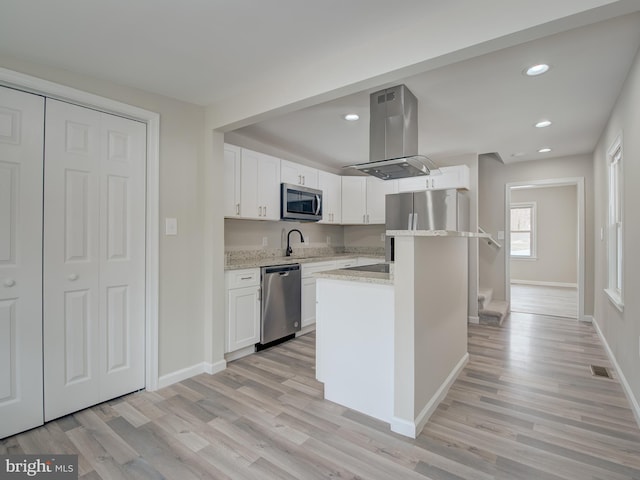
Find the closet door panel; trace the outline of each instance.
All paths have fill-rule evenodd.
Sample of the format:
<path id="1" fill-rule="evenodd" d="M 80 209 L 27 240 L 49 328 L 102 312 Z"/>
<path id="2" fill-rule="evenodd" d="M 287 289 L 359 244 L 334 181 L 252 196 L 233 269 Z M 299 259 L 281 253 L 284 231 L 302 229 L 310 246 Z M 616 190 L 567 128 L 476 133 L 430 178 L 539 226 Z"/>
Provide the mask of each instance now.
<path id="1" fill-rule="evenodd" d="M 144 387 L 145 346 L 145 211 L 145 192 L 146 126 L 142 123 L 106 114 L 102 115 L 102 139 L 103 143 L 100 181 L 102 194 L 100 212 L 100 247 L 101 343 L 101 391 L 104 399 L 116 397 Z"/>
<path id="2" fill-rule="evenodd" d="M 0 86 L 0 438 L 43 424 L 42 387 L 42 220 L 42 157 L 44 133 L 44 98 Z"/>
<path id="3" fill-rule="evenodd" d="M 44 354 L 45 420 L 50 420 L 100 402 L 100 294 L 99 290 L 100 268 L 99 212 L 100 206 L 99 178 L 101 149 L 100 128 L 101 113 L 47 98 L 45 155 L 44 262 Z"/>

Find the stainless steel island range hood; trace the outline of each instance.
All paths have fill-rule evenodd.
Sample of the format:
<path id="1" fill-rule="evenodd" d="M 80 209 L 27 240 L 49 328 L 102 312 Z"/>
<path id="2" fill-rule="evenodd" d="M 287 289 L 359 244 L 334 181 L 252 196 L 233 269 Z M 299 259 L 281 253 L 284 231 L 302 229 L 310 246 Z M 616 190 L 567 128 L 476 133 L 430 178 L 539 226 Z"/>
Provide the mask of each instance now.
<path id="1" fill-rule="evenodd" d="M 399 85 L 370 94 L 370 139 L 369 162 L 353 165 L 349 167 L 384 180 L 388 180 L 441 173 L 433 161 L 426 156 L 418 155 L 418 136 L 417 99 L 405 85 Z"/>

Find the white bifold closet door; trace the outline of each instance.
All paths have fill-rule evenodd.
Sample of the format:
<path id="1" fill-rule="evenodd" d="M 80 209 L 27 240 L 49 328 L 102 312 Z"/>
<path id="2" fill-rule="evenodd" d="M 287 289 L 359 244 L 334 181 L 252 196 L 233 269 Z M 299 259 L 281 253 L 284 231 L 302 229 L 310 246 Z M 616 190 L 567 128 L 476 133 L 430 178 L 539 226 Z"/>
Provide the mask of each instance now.
<path id="1" fill-rule="evenodd" d="M 44 98 L 0 86 L 0 438 L 43 424 L 42 394 L 43 383 L 42 368 L 42 191 L 44 112 Z"/>
<path id="2" fill-rule="evenodd" d="M 47 421 L 144 387 L 145 345 L 145 187 L 146 126 L 142 123 L 47 98 L 44 185 L 44 416 Z"/>

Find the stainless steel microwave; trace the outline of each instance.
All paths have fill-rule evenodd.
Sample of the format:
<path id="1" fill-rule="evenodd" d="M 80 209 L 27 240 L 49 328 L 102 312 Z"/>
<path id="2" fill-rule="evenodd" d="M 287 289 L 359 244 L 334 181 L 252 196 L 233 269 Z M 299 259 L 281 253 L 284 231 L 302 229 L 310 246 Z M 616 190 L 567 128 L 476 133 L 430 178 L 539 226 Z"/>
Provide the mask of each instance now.
<path id="1" fill-rule="evenodd" d="M 318 221 L 322 219 L 322 196 L 323 192 L 320 190 L 292 184 L 281 183 L 281 220 L 309 221 Z"/>

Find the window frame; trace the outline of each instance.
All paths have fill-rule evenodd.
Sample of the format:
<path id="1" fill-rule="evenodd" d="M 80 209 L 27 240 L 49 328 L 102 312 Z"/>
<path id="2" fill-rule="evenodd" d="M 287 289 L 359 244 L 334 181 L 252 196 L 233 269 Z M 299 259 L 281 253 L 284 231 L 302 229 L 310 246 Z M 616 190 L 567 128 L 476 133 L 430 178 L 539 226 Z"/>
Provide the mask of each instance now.
<path id="1" fill-rule="evenodd" d="M 623 167 L 623 152 L 622 135 L 620 134 L 611 145 L 607 152 L 607 199 L 606 238 L 607 277 L 605 292 L 609 299 L 618 310 L 622 312 L 624 307 L 624 222 Z"/>
<path id="2" fill-rule="evenodd" d="M 509 205 L 510 223 L 510 228 L 509 255 L 511 259 L 533 261 L 537 260 L 537 203 L 534 201 L 529 201 L 527 202 L 513 202 Z M 511 249 L 511 244 L 513 237 L 513 233 L 518 231 L 513 230 L 513 225 L 511 221 L 511 210 L 519 208 L 531 208 L 531 214 L 530 247 L 530 255 L 513 255 Z"/>

